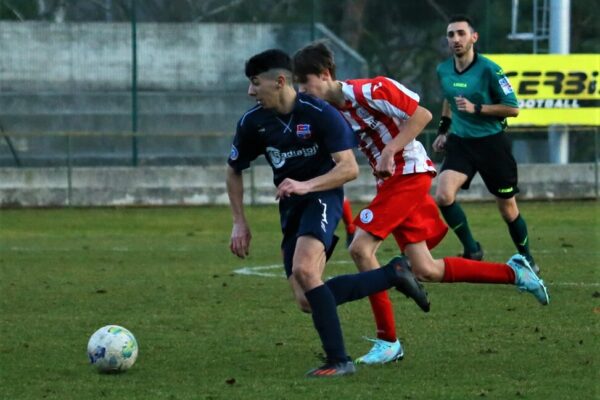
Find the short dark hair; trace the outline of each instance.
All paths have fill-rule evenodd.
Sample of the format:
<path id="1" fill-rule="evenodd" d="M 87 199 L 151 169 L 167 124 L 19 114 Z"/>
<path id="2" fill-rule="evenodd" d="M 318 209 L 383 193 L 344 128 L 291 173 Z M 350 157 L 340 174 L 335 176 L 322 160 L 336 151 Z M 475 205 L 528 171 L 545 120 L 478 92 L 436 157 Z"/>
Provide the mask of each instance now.
<path id="1" fill-rule="evenodd" d="M 284 51 L 277 49 L 270 49 L 252 56 L 246 63 L 245 66 L 245 73 L 246 77 L 250 78 L 273 69 L 281 69 L 292 72 L 292 64 L 290 56 Z"/>
<path id="2" fill-rule="evenodd" d="M 450 17 L 448 24 L 454 23 L 457 22 L 466 22 L 473 31 L 475 31 L 475 29 L 471 19 L 467 16 L 462 14 L 458 14 Z"/>
<path id="3" fill-rule="evenodd" d="M 332 50 L 326 45 L 325 41 L 320 40 L 312 43 L 297 51 L 293 57 L 293 72 L 299 82 L 302 83 L 306 81 L 306 76 L 310 74 L 318 75 L 327 69 L 334 80 L 336 67 Z"/>

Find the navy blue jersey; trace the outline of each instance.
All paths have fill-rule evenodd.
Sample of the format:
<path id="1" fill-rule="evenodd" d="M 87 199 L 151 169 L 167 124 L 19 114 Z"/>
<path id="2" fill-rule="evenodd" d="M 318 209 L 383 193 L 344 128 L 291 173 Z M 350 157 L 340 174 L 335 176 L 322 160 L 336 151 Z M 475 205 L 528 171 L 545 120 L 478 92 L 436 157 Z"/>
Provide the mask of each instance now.
<path id="1" fill-rule="evenodd" d="M 353 133 L 341 114 L 326 102 L 305 94 L 298 93 L 293 110 L 290 114 L 282 115 L 258 105 L 247 111 L 238 122 L 236 134 L 234 138 L 228 163 L 236 172 L 249 168 L 251 161 L 263 154 L 273 170 L 275 187 L 287 177 L 299 181 L 305 181 L 324 174 L 333 168 L 335 164 L 330 154 L 356 147 L 356 141 Z"/>

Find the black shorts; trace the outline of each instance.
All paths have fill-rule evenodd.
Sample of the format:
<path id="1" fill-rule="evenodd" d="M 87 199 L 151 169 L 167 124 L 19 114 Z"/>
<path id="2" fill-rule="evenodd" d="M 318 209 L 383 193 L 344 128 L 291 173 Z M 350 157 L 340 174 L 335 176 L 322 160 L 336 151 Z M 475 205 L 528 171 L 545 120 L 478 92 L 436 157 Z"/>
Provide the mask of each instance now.
<path id="1" fill-rule="evenodd" d="M 519 192 L 517 164 L 512 154 L 511 143 L 506 134 L 500 133 L 480 138 L 462 138 L 453 134 L 448 135 L 445 148 L 446 154 L 441 171 L 451 170 L 463 173 L 468 177 L 467 181 L 463 184 L 462 189 L 468 189 L 475 174 L 479 172 L 489 192 L 498 198 L 509 199 Z"/>
<path id="2" fill-rule="evenodd" d="M 344 193 L 342 188 L 312 193 L 302 196 L 294 196 L 281 200 L 279 204 L 280 219 L 283 236 L 281 246 L 285 271 L 288 278 L 292 274 L 293 258 L 298 237 L 308 235 L 312 236 L 321 241 L 324 245 L 327 257 L 331 255 L 337 241 L 334 233 L 341 218 Z"/>

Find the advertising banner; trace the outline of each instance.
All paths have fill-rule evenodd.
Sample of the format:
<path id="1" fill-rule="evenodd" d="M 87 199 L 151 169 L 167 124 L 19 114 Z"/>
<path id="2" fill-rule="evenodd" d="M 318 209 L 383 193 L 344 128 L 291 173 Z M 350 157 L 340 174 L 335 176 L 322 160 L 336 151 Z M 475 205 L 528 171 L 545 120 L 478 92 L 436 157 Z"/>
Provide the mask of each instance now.
<path id="1" fill-rule="evenodd" d="M 550 125 L 575 125 L 600 126 L 600 76 L 600 54 L 540 55 L 531 55 L 491 54 L 485 55 L 501 66 L 510 82 L 519 102 L 520 113 L 518 117 L 508 119 L 510 126 L 521 125 L 545 126 Z"/>

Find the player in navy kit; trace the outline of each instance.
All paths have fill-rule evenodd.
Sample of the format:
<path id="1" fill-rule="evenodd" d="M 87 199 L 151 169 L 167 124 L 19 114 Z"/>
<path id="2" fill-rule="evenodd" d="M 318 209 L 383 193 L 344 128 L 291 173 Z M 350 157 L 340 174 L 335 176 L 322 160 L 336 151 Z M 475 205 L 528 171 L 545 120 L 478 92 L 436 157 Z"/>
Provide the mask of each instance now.
<path id="1" fill-rule="evenodd" d="M 232 253 L 242 258 L 248 255 L 251 237 L 250 229 L 244 213 L 242 173 L 258 155 L 263 155 L 272 168 L 279 208 L 283 239 L 281 243 L 285 271 L 298 304 L 303 311 L 310 312 L 327 358 L 326 364 L 308 372 L 307 376 L 335 376 L 351 374 L 356 370 L 346 352 L 336 306 L 395 286 L 401 292 L 414 299 L 421 308 L 427 311 L 429 306 L 426 294 L 404 263 L 394 263 L 374 271 L 336 277 L 323 283 L 322 276 L 327 256 L 332 253 L 336 240 L 333 234 L 342 215 L 343 184 L 357 177 L 358 168 L 352 149 L 355 145 L 353 133 L 340 114 L 326 102 L 298 92 L 293 87 L 291 58 L 280 50 L 273 49 L 258 54 L 247 60 L 245 72 L 250 81 L 248 94 L 257 99 L 257 105 L 245 113 L 239 121 L 228 161 L 227 186 L 233 218 L 230 246 Z"/>

